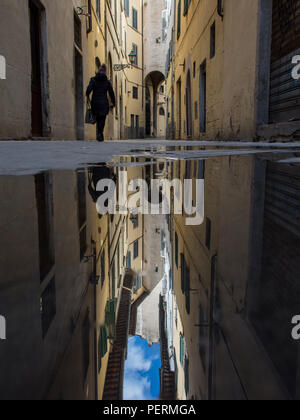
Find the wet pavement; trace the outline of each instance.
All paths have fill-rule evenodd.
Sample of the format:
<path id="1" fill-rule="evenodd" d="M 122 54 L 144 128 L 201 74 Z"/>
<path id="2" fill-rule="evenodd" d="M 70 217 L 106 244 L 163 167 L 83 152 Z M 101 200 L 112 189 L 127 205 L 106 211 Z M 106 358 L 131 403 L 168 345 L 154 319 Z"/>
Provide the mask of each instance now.
<path id="1" fill-rule="evenodd" d="M 0 142 L 0 339 L 0 399 L 134 399 L 195 400 L 300 399 L 299 330 L 297 320 L 300 316 L 300 143 L 248 143 L 131 141 L 127 142 Z M 193 180 L 189 189 L 185 180 Z"/>

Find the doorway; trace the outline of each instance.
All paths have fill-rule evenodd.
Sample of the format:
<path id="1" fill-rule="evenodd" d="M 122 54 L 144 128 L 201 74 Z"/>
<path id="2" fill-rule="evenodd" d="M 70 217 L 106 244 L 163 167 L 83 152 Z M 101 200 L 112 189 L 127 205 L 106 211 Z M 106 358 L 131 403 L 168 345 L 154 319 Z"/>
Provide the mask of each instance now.
<path id="1" fill-rule="evenodd" d="M 43 135 L 42 101 L 42 85 L 41 62 L 41 9 L 32 1 L 29 2 L 30 26 L 31 52 L 32 78 L 31 89 L 32 102 L 31 119 L 31 129 L 33 137 L 42 137 Z"/>
<path id="2" fill-rule="evenodd" d="M 75 13 L 74 16 L 74 41 L 75 47 L 74 52 L 75 56 L 74 60 L 75 60 L 74 68 L 75 74 L 75 116 L 76 132 L 76 136 L 77 140 L 84 140 L 84 105 L 83 82 L 83 70 L 82 47 L 82 38 L 81 21 Z"/>

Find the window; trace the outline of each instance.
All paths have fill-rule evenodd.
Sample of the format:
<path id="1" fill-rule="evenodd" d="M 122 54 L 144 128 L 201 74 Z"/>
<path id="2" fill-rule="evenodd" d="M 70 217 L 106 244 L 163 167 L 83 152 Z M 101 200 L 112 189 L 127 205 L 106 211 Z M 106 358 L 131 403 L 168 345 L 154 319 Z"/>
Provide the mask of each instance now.
<path id="1" fill-rule="evenodd" d="M 49 172 L 35 175 L 35 189 L 38 223 L 39 245 L 40 282 L 43 282 L 46 277 L 50 272 L 55 263 L 54 239 L 53 218 L 53 193 L 52 178 Z"/>
<path id="2" fill-rule="evenodd" d="M 85 172 L 77 172 L 77 183 L 78 205 L 78 221 L 79 229 L 80 251 L 80 260 L 83 259 L 87 249 L 86 226 L 87 213 L 86 210 L 86 181 Z"/>
<path id="3" fill-rule="evenodd" d="M 199 351 L 204 371 L 206 370 L 206 351 L 207 331 L 207 321 L 205 312 L 201 304 L 199 307 Z"/>
<path id="4" fill-rule="evenodd" d="M 206 130 L 206 85 L 207 81 L 206 72 L 206 61 L 204 61 L 200 68 L 200 120 L 200 132 L 205 134 Z"/>
<path id="5" fill-rule="evenodd" d="M 189 360 L 186 356 L 184 365 L 185 381 L 185 392 L 188 400 L 189 388 Z"/>
<path id="6" fill-rule="evenodd" d="M 128 18 L 129 16 L 129 0 L 124 0 L 124 6 L 125 14 Z"/>
<path id="7" fill-rule="evenodd" d="M 116 330 L 116 299 L 112 299 L 107 302 L 105 314 L 105 323 L 107 331 L 107 338 L 112 340 L 115 338 Z"/>
<path id="8" fill-rule="evenodd" d="M 134 8 L 132 8 L 132 24 L 133 28 L 137 30 L 138 28 L 138 13 L 136 9 Z"/>
<path id="9" fill-rule="evenodd" d="M 201 160 L 203 161 L 198 161 L 198 179 L 205 179 L 205 160 Z"/>
<path id="10" fill-rule="evenodd" d="M 88 16 L 89 14 L 88 18 L 87 33 L 90 33 L 92 30 L 92 7 L 91 0 L 88 0 Z"/>
<path id="11" fill-rule="evenodd" d="M 185 17 L 188 13 L 189 7 L 191 3 L 191 0 L 184 0 L 184 13 L 183 13 Z"/>
<path id="12" fill-rule="evenodd" d="M 136 216 L 132 216 L 131 221 L 133 225 L 133 228 L 136 229 L 138 228 L 139 224 L 139 215 L 134 215 Z"/>
<path id="13" fill-rule="evenodd" d="M 137 259 L 139 255 L 139 241 L 137 241 L 139 240 L 135 241 L 134 246 L 134 259 Z"/>
<path id="14" fill-rule="evenodd" d="M 216 26 L 215 22 L 214 22 L 210 29 L 210 56 L 211 60 L 215 55 L 216 41 Z"/>
<path id="15" fill-rule="evenodd" d="M 197 77 L 196 76 L 196 61 L 194 61 L 193 66 L 193 78 Z"/>
<path id="16" fill-rule="evenodd" d="M 131 269 L 131 252 L 128 252 L 126 259 L 126 267 L 127 269 Z"/>
<path id="17" fill-rule="evenodd" d="M 194 110 L 195 108 L 195 120 L 199 119 L 198 118 L 198 103 L 199 102 L 195 101 Z"/>
<path id="18" fill-rule="evenodd" d="M 177 269 L 178 269 L 178 251 L 179 245 L 178 236 L 176 232 L 175 234 L 175 261 Z"/>
<path id="19" fill-rule="evenodd" d="M 98 372 L 100 372 L 102 364 L 102 359 L 106 354 L 108 349 L 107 348 L 107 331 L 105 326 L 102 326 L 100 329 L 98 344 Z"/>
<path id="20" fill-rule="evenodd" d="M 159 115 L 161 116 L 165 116 L 165 111 L 163 107 L 160 107 L 159 110 Z"/>
<path id="21" fill-rule="evenodd" d="M 206 246 L 209 251 L 211 247 L 211 220 L 208 218 L 206 218 Z"/>
<path id="22" fill-rule="evenodd" d="M 179 255 L 181 256 L 181 289 L 183 294 L 184 294 L 185 288 L 185 276 L 184 278 L 185 272 L 185 259 L 184 254 Z"/>
<path id="23" fill-rule="evenodd" d="M 190 313 L 190 271 L 186 263 L 185 259 L 184 254 L 181 254 L 181 288 L 182 292 L 185 296 L 186 304 L 186 310 L 189 315 Z"/>
<path id="24" fill-rule="evenodd" d="M 83 382 L 85 382 L 88 371 L 90 360 L 90 318 L 89 309 L 87 309 L 86 315 L 84 319 L 84 321 L 82 325 L 82 345 L 83 365 Z"/>
<path id="25" fill-rule="evenodd" d="M 179 39 L 181 34 L 181 8 L 182 10 L 181 4 L 181 0 L 178 1 L 177 19 L 177 39 Z"/>
<path id="26" fill-rule="evenodd" d="M 105 250 L 103 250 L 101 255 L 100 264 L 101 281 L 101 287 L 103 287 L 105 279 Z"/>
<path id="27" fill-rule="evenodd" d="M 184 342 L 184 338 L 182 334 L 180 334 L 180 362 L 183 366 L 184 362 L 185 349 Z"/>
<path id="28" fill-rule="evenodd" d="M 42 295 L 40 299 L 40 306 L 42 326 L 42 334 L 43 338 L 45 338 L 50 327 L 55 317 L 56 313 L 56 295 L 55 278 L 52 278 Z"/>
<path id="29" fill-rule="evenodd" d="M 101 5 L 100 0 L 96 0 L 96 13 L 99 20 L 100 22 L 101 20 Z"/>
<path id="30" fill-rule="evenodd" d="M 133 87 L 133 99 L 138 99 L 138 87 Z"/>
<path id="31" fill-rule="evenodd" d="M 133 63 L 133 65 L 138 66 L 138 47 L 137 45 L 133 43 L 132 45 L 132 49 L 135 55 Z"/>

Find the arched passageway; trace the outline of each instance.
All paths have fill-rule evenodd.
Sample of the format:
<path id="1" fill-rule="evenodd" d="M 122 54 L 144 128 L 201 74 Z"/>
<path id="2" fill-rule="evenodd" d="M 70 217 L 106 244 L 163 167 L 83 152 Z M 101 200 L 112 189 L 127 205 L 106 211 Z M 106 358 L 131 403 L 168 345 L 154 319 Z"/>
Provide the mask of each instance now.
<path id="1" fill-rule="evenodd" d="M 146 123 L 146 128 L 145 133 L 147 137 L 157 137 L 158 133 L 158 110 L 160 99 L 160 95 L 163 95 L 159 91 L 159 87 L 165 79 L 165 76 L 159 71 L 153 71 L 147 75 L 145 80 L 146 90 L 146 117 L 145 115 Z"/>

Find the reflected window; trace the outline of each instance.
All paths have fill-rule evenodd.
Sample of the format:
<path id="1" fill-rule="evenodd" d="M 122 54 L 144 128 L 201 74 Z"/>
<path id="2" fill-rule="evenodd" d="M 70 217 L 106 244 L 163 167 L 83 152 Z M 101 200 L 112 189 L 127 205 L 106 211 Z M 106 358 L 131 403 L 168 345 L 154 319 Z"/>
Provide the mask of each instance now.
<path id="1" fill-rule="evenodd" d="M 98 372 L 100 372 L 102 364 L 102 358 L 106 355 L 107 351 L 107 331 L 105 326 L 102 326 L 100 329 L 98 344 Z"/>
<path id="2" fill-rule="evenodd" d="M 90 318 L 89 309 L 87 309 L 86 315 L 84 319 L 84 321 L 82 325 L 82 345 L 83 365 L 83 381 L 85 384 L 85 380 L 87 375 L 90 362 Z"/>
<path id="3" fill-rule="evenodd" d="M 178 269 L 178 253 L 179 247 L 178 249 L 179 245 L 178 236 L 176 232 L 175 233 L 175 261 L 177 269 Z"/>
<path id="4" fill-rule="evenodd" d="M 100 264 L 101 276 L 101 287 L 103 287 L 105 279 L 105 250 L 103 250 L 101 256 Z"/>
<path id="5" fill-rule="evenodd" d="M 209 251 L 211 247 L 211 220 L 208 218 L 206 218 L 206 246 Z"/>
<path id="6" fill-rule="evenodd" d="M 184 362 L 184 353 L 185 349 L 184 342 L 184 338 L 182 334 L 180 334 L 180 362 L 183 366 Z"/>
<path id="7" fill-rule="evenodd" d="M 35 176 L 35 189 L 37 210 L 39 239 L 39 253 L 40 275 L 40 281 L 43 282 L 45 278 L 50 272 L 55 263 L 54 242 L 53 215 L 53 193 L 52 178 L 49 173 L 43 173 Z"/>
<path id="8" fill-rule="evenodd" d="M 40 301 L 40 305 L 42 325 L 42 335 L 44 339 L 47 333 L 55 317 L 56 313 L 56 295 L 55 278 L 52 278 L 41 297 Z"/>
<path id="9" fill-rule="evenodd" d="M 126 267 L 127 269 L 131 269 L 131 252 L 128 252 L 126 259 Z"/>
<path id="10" fill-rule="evenodd" d="M 137 259 L 139 255 L 139 244 L 138 239 L 136 242 L 135 240 L 134 247 L 134 259 Z"/>

